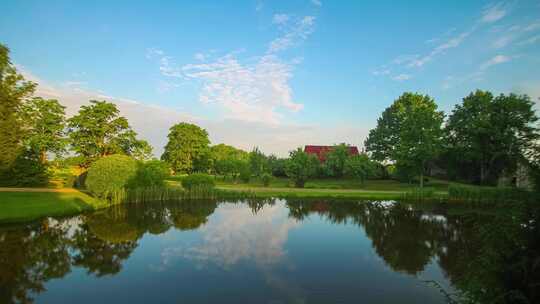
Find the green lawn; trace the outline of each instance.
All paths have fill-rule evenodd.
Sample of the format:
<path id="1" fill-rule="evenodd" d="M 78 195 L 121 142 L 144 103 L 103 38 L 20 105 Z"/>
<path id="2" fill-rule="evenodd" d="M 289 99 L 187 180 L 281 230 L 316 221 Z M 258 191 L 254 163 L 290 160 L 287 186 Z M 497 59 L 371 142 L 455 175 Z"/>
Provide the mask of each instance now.
<path id="1" fill-rule="evenodd" d="M 75 190 L 67 189 L 67 190 L 56 192 L 39 192 L 35 191 L 29 192 L 24 192 L 20 191 L 16 192 L 0 192 L 0 223 L 27 221 L 49 216 L 58 216 L 76 214 L 82 212 L 96 209 L 105 206 L 104 203 L 85 194 Z"/>

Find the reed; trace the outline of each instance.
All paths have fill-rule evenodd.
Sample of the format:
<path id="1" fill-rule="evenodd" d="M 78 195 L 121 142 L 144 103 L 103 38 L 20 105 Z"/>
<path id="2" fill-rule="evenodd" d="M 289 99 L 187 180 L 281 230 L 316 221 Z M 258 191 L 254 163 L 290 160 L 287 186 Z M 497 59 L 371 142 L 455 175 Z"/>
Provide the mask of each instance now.
<path id="1" fill-rule="evenodd" d="M 431 201 L 437 199 L 435 191 L 433 188 L 414 188 L 403 193 L 401 199 L 405 201 L 424 201 L 428 200 Z"/>
<path id="2" fill-rule="evenodd" d="M 528 202 L 532 202 L 538 200 L 538 194 L 526 190 L 514 188 L 499 188 L 477 187 L 470 186 L 450 185 L 448 189 L 448 200 L 455 202 L 465 202 L 475 204 L 488 204 L 507 203 Z"/>

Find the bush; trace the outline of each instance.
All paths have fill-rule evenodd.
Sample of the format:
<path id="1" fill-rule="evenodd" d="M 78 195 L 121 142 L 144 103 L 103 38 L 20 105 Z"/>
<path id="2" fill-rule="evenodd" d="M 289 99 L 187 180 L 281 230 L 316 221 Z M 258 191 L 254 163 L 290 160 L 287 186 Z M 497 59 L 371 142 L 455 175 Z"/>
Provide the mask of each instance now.
<path id="1" fill-rule="evenodd" d="M 25 187 L 34 186 L 44 186 L 48 184 L 49 178 L 46 166 L 40 163 L 38 156 L 28 151 L 18 156 L 9 174 L 9 178 L 1 183 L 5 186 L 21 186 Z"/>
<path id="2" fill-rule="evenodd" d="M 170 168 L 167 163 L 157 160 L 152 160 L 144 162 L 139 162 L 136 176 L 131 180 L 128 186 L 130 188 L 140 188 L 161 187 L 165 187 L 165 180 L 168 176 L 169 178 Z"/>
<path id="3" fill-rule="evenodd" d="M 182 179 L 182 187 L 187 190 L 190 191 L 196 189 L 212 189 L 215 187 L 215 183 L 214 178 L 206 174 L 199 173 L 195 173 L 188 176 Z"/>
<path id="4" fill-rule="evenodd" d="M 239 177 L 242 182 L 247 183 L 250 181 L 251 177 L 251 172 L 249 166 L 242 165 L 239 169 Z"/>
<path id="5" fill-rule="evenodd" d="M 264 186 L 267 187 L 269 186 L 272 179 L 272 175 L 268 173 L 264 173 L 261 177 L 261 179 L 263 183 Z"/>
<path id="6" fill-rule="evenodd" d="M 127 156 L 121 155 L 110 155 L 112 156 L 103 157 L 92 164 L 88 171 L 85 183 L 88 190 L 98 197 L 103 198 L 110 198 L 115 195 L 124 190 L 135 177 L 138 169 L 137 161 Z"/>

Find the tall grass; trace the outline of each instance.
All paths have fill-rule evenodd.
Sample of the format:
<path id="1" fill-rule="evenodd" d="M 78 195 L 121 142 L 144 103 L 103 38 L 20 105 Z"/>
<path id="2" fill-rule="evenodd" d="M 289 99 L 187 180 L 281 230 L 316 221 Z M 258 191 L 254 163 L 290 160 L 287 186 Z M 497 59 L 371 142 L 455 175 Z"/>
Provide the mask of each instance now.
<path id="1" fill-rule="evenodd" d="M 430 201 L 435 200 L 437 199 L 435 191 L 433 188 L 414 188 L 410 190 L 409 190 L 402 194 L 402 200 L 409 201 L 424 201 L 428 200 Z"/>
<path id="2" fill-rule="evenodd" d="M 448 189 L 448 200 L 456 202 L 464 202 L 480 204 L 494 204 L 501 203 L 524 202 L 531 202 L 539 200 L 538 194 L 530 191 L 514 188 L 494 188 L 454 185 L 450 185 Z"/>
<path id="3" fill-rule="evenodd" d="M 253 198 L 254 196 L 253 192 L 239 191 L 231 191 L 206 187 L 194 187 L 189 190 L 173 187 L 147 187 L 149 188 L 124 189 L 115 192 L 110 195 L 109 200 L 111 204 L 131 203 L 138 203 L 172 201 L 176 201 L 200 199 L 210 200 L 219 199 L 236 199 Z"/>

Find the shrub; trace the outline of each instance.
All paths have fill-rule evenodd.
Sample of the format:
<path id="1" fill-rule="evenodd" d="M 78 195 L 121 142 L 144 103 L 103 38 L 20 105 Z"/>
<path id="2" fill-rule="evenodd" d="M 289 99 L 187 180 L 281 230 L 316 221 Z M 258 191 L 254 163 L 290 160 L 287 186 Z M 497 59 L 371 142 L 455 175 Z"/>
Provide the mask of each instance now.
<path id="1" fill-rule="evenodd" d="M 264 186 L 267 187 L 269 186 L 272 179 L 272 175 L 268 173 L 264 173 L 263 175 L 262 173 L 261 179 L 263 183 Z"/>
<path id="2" fill-rule="evenodd" d="M 133 159 L 127 156 L 121 155 L 111 155 L 100 159 L 93 163 L 89 169 L 88 172 L 85 183 L 88 190 L 98 197 L 103 198 L 110 198 L 115 195 L 124 190 L 135 177 L 137 173 L 138 167 L 137 162 Z"/>
<path id="3" fill-rule="evenodd" d="M 165 186 L 165 179 L 169 176 L 170 170 L 168 164 L 162 161 L 156 160 L 151 160 L 144 162 L 139 162 L 136 176 L 131 180 L 128 186 L 130 188 L 140 188 L 161 187 Z"/>
<path id="4" fill-rule="evenodd" d="M 190 191 L 196 189 L 212 189 L 215 187 L 215 183 L 214 179 L 210 176 L 206 174 L 199 173 L 195 173 L 185 177 L 182 181 L 182 187 L 187 190 Z"/>
<path id="5" fill-rule="evenodd" d="M 251 177 L 251 172 L 249 166 L 245 165 L 241 165 L 241 166 L 239 169 L 239 177 L 242 182 L 247 183 L 250 181 Z"/>
<path id="6" fill-rule="evenodd" d="M 46 166 L 40 163 L 38 156 L 31 152 L 27 151 L 18 156 L 13 166 L 10 174 L 9 174 L 11 178 L 4 183 L 2 183 L 6 186 L 22 186 L 26 187 L 31 186 L 44 186 L 48 184 L 49 178 Z"/>

